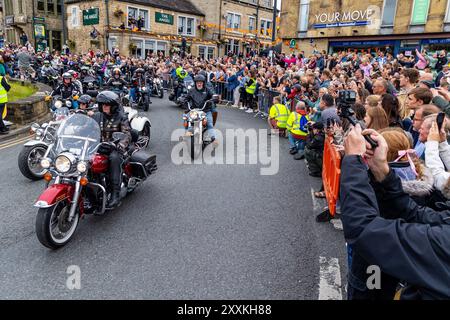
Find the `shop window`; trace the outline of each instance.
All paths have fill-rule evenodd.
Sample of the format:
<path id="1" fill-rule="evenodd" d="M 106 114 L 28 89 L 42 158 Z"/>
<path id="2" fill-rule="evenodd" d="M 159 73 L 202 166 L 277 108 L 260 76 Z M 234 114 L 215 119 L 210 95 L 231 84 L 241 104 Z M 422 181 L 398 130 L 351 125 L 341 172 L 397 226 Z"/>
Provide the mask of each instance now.
<path id="1" fill-rule="evenodd" d="M 18 10 L 19 14 L 23 14 L 23 0 L 17 0 L 18 8 Z"/>
<path id="2" fill-rule="evenodd" d="M 167 52 L 167 43 L 165 42 L 158 42 L 157 45 L 157 51 L 158 55 L 161 53 L 165 56 Z"/>
<path id="3" fill-rule="evenodd" d="M 214 52 L 215 48 L 214 47 L 204 46 L 199 46 L 199 57 L 206 60 L 210 60 L 210 59 L 214 58 Z"/>
<path id="4" fill-rule="evenodd" d="M 52 30 L 51 33 L 51 43 L 52 49 L 59 51 L 61 51 L 62 46 L 61 45 L 61 31 L 56 31 Z"/>
<path id="5" fill-rule="evenodd" d="M 395 18 L 397 5 L 397 0 L 384 0 L 384 3 L 382 17 L 382 26 L 393 26 Z"/>
<path id="6" fill-rule="evenodd" d="M 151 40 L 146 40 L 145 43 L 145 58 L 149 56 L 150 55 L 155 52 L 155 50 L 156 42 Z"/>
<path id="7" fill-rule="evenodd" d="M 240 45 L 239 40 L 236 40 L 232 39 L 227 45 L 227 53 L 230 52 L 232 52 L 234 55 L 238 55 L 240 52 Z"/>
<path id="8" fill-rule="evenodd" d="M 301 0 L 300 3 L 299 22 L 299 31 L 302 32 L 307 32 L 308 30 L 309 9 L 310 7 L 310 0 Z"/>
<path id="9" fill-rule="evenodd" d="M 118 46 L 117 37 L 109 37 L 109 45 L 108 43 L 109 47 L 109 50 L 112 52 L 114 48 L 117 48 Z"/>

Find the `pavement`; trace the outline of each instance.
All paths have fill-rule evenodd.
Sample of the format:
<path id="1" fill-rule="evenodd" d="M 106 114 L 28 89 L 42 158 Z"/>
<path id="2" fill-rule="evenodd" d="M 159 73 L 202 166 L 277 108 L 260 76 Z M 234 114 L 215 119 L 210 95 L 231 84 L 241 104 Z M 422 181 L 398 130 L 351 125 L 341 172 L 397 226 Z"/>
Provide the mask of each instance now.
<path id="1" fill-rule="evenodd" d="M 102 217 L 87 216 L 80 224 L 72 241 L 65 247 L 56 251 L 47 250 L 37 240 L 34 227 L 37 210 L 32 206 L 44 187 L 43 181 L 32 182 L 22 176 L 17 165 L 17 157 L 21 149 L 21 142 L 0 145 L 0 188 L 2 195 L 0 217 L 0 299 L 276 299 L 345 299 L 346 252 L 345 243 L 338 221 L 331 223 L 315 223 L 315 217 L 326 204 L 313 198 L 312 191 L 320 188 L 321 180 L 308 176 L 305 161 L 296 161 L 289 155 L 287 139 L 280 140 L 280 171 L 274 176 L 261 176 L 261 164 L 231 165 L 175 165 L 171 159 L 172 148 L 177 143 L 170 140 L 173 129 L 182 128 L 181 110 L 168 101 L 154 98 L 148 116 L 152 123 L 151 151 L 157 155 L 158 171 L 122 203 L 121 207 Z M 220 108 L 216 128 L 220 130 L 242 128 L 266 129 L 266 122 L 235 109 Z M 71 273 L 70 266 L 79 266 L 81 289 L 71 290 L 65 285 Z M 250 147 L 247 156 L 252 152 Z"/>

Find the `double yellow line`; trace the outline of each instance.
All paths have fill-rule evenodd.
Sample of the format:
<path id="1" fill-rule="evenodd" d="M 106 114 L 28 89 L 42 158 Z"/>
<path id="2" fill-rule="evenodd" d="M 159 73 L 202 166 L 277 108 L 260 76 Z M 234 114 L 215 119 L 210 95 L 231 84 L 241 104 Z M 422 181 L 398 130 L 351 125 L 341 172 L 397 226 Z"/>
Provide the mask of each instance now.
<path id="1" fill-rule="evenodd" d="M 17 139 L 15 139 L 11 141 L 6 142 L 2 144 L 0 144 L 0 150 L 2 150 L 19 144 L 27 142 L 29 140 L 30 140 L 35 136 L 30 135 Z"/>

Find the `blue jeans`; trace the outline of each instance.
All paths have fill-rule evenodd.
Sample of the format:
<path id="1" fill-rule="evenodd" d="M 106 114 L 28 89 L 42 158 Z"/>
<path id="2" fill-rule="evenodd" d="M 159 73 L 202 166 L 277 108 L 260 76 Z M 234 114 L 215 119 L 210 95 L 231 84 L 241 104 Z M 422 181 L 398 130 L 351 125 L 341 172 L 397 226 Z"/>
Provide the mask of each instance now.
<path id="1" fill-rule="evenodd" d="M 131 89 L 130 87 L 129 94 L 129 98 L 130 102 L 135 102 L 136 96 L 136 88 L 132 87 Z"/>
<path id="2" fill-rule="evenodd" d="M 292 149 L 296 149 L 297 151 L 304 150 L 305 148 L 306 141 L 301 139 L 296 139 L 289 131 L 288 136 L 290 147 Z"/>
<path id="3" fill-rule="evenodd" d="M 207 122 L 207 126 L 208 132 L 212 140 L 213 139 L 214 141 L 215 137 L 215 132 L 213 124 L 213 118 L 212 111 L 208 111 L 206 114 Z"/>

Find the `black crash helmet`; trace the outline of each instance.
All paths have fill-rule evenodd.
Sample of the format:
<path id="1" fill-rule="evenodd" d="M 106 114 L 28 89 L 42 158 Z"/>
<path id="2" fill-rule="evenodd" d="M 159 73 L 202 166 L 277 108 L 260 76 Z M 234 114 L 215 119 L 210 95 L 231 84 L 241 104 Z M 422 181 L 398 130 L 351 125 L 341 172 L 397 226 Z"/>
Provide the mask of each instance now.
<path id="1" fill-rule="evenodd" d="M 115 93 L 111 91 L 106 90 L 99 93 L 96 98 L 96 101 L 98 105 L 100 113 L 101 112 L 103 112 L 103 105 L 106 104 L 111 106 L 111 113 L 114 114 L 118 109 L 120 105 L 120 100 L 119 96 Z"/>

